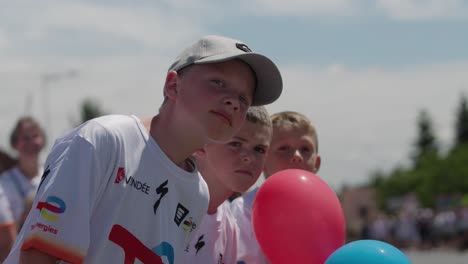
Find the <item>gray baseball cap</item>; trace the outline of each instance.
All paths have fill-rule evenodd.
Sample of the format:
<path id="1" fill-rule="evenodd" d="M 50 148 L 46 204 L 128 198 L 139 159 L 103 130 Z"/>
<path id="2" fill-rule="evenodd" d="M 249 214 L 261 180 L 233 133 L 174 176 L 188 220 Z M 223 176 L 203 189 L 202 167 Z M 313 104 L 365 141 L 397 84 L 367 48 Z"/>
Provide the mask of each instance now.
<path id="1" fill-rule="evenodd" d="M 252 52 L 246 44 L 238 40 L 233 39 L 221 36 L 209 35 L 211 36 L 205 36 L 183 51 L 169 68 L 168 71 L 177 71 L 190 65 L 195 64 L 200 64 L 220 62 L 236 59 L 241 60 L 250 66 L 256 76 L 256 86 L 253 98 L 252 106 L 256 106 L 269 104 L 278 99 L 282 91 L 282 77 L 277 67 L 270 59 L 263 55 Z"/>

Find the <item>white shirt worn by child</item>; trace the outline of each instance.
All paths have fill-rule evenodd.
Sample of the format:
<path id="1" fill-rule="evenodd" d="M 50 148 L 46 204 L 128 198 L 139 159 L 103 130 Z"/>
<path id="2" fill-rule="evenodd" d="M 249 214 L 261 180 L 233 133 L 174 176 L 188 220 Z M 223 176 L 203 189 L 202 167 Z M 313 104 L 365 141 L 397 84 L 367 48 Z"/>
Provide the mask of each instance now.
<path id="1" fill-rule="evenodd" d="M 40 168 L 38 174 L 29 180 L 21 171 L 17 166 L 16 166 L 4 172 L 0 177 L 0 184 L 4 191 L 10 205 L 13 215 L 15 221 L 18 222 L 23 214 L 25 200 L 28 195 L 36 190 L 38 186 L 43 172 L 43 168 Z"/>
<path id="2" fill-rule="evenodd" d="M 4 263 L 9 264 L 18 263 L 20 250 L 35 248 L 63 259 L 60 263 L 163 263 L 167 264 L 182 263 L 184 250 L 190 242 L 196 228 L 207 211 L 209 195 L 207 185 L 194 167 L 194 172 L 184 171 L 173 163 L 158 146 L 140 120 L 133 116 L 110 115 L 89 121 L 56 142 L 46 162 L 46 168 L 31 211 L 8 257 Z"/>
<path id="3" fill-rule="evenodd" d="M 211 215 L 207 214 L 204 218 L 200 226 L 197 227 L 196 234 L 190 245 L 186 250 L 187 254 L 187 259 L 185 263 L 200 264 L 236 264 L 236 259 L 235 255 L 236 251 L 236 234 L 238 233 L 237 226 L 230 210 L 230 206 L 229 202 L 225 202 L 217 208 L 217 212 Z"/>
<path id="4" fill-rule="evenodd" d="M 262 252 L 255 236 L 251 219 L 252 217 L 252 207 L 258 188 L 258 187 L 234 200 L 231 204 L 231 208 L 232 214 L 236 220 L 239 230 L 237 238 L 237 250 L 236 255 L 238 264 L 254 264 L 269 263 Z"/>

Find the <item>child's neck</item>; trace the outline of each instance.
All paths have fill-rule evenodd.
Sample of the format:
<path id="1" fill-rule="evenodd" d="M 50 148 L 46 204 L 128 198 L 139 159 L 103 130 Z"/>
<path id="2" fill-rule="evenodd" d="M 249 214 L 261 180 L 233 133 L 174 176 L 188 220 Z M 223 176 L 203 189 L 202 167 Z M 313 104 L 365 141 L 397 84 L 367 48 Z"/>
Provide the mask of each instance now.
<path id="1" fill-rule="evenodd" d="M 18 167 L 22 174 L 27 178 L 31 180 L 33 178 L 38 175 L 39 171 L 38 157 L 34 158 L 20 158 L 18 161 Z"/>
<path id="2" fill-rule="evenodd" d="M 227 200 L 234 193 L 221 187 L 217 188 L 210 188 L 210 184 L 208 183 L 210 197 L 207 214 L 208 213 L 210 215 L 214 214 L 217 212 L 217 208 Z"/>
<path id="3" fill-rule="evenodd" d="M 193 170 L 192 166 L 188 166 L 187 160 L 197 148 L 201 148 L 203 145 L 196 142 L 192 141 L 190 137 L 187 137 L 186 132 L 184 129 L 174 127 L 172 122 L 165 120 L 163 116 L 158 115 L 152 119 L 144 122 L 151 136 L 157 143 L 162 150 L 169 158 L 173 162 L 182 169 L 189 171 Z"/>

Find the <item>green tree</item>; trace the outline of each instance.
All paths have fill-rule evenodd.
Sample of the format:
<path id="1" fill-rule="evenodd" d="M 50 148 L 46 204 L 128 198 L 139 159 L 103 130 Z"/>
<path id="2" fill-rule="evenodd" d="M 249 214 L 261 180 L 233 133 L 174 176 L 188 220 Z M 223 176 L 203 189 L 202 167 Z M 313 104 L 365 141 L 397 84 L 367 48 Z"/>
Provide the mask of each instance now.
<path id="1" fill-rule="evenodd" d="M 468 144 L 468 112 L 467 99 L 465 95 L 462 95 L 460 103 L 457 112 L 455 128 L 455 146 L 463 144 Z"/>
<path id="2" fill-rule="evenodd" d="M 430 116 L 427 111 L 423 110 L 419 113 L 417 124 L 418 128 L 418 134 L 416 139 L 414 143 L 414 148 L 412 156 L 414 166 L 417 167 L 420 165 L 422 157 L 429 153 L 437 153 L 438 151 L 437 140 L 433 128 L 432 120 Z"/>
<path id="3" fill-rule="evenodd" d="M 101 108 L 99 104 L 95 101 L 91 99 L 86 99 L 82 102 L 81 107 L 81 123 L 83 123 L 91 119 L 104 115 L 104 113 Z"/>
<path id="4" fill-rule="evenodd" d="M 438 146 L 436 136 L 433 129 L 432 121 L 428 113 L 424 110 L 420 112 L 417 121 L 417 136 L 414 142 L 411 157 L 413 163 L 412 167 L 397 167 L 386 175 L 380 171 L 375 171 L 371 176 L 369 184 L 376 188 L 378 201 L 382 209 L 393 209 L 387 206 L 393 206 L 388 202 L 409 193 L 415 193 L 419 200 L 423 205 L 432 207 L 437 204 L 437 198 L 443 196 L 461 197 L 468 194 L 468 111 L 467 100 L 464 95 L 458 107 L 454 146 L 446 155 L 441 155 L 438 150 Z"/>

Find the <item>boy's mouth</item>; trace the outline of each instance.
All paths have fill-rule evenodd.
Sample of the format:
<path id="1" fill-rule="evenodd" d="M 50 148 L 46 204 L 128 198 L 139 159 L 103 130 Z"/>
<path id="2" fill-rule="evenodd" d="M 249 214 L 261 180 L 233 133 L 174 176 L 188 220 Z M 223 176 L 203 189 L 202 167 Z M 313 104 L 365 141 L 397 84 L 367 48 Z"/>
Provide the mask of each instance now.
<path id="1" fill-rule="evenodd" d="M 237 170 L 234 172 L 238 173 L 245 174 L 251 177 L 253 176 L 252 172 L 248 170 Z"/>
<path id="2" fill-rule="evenodd" d="M 221 111 L 215 111 L 213 110 L 210 112 L 216 115 L 225 120 L 225 121 L 228 125 L 232 127 L 232 116 L 225 112 Z"/>

